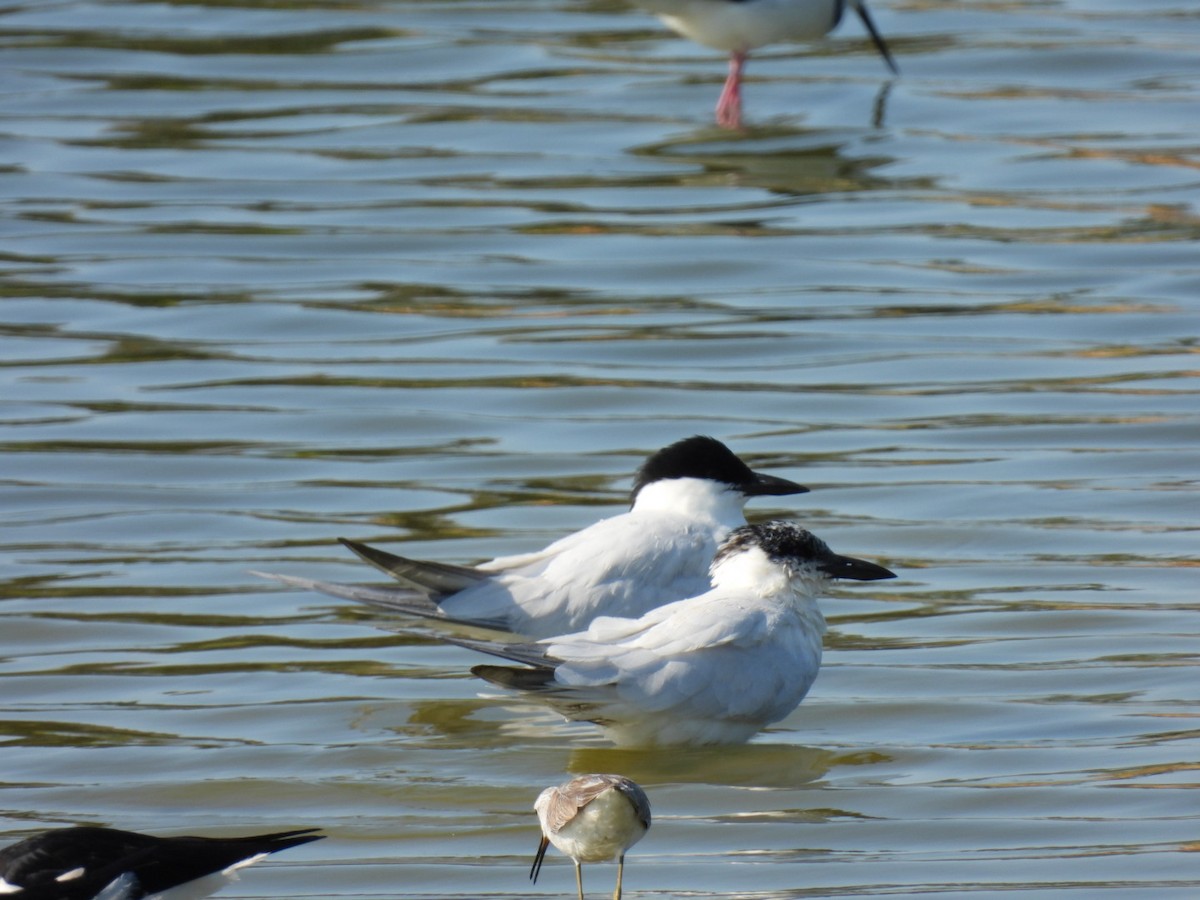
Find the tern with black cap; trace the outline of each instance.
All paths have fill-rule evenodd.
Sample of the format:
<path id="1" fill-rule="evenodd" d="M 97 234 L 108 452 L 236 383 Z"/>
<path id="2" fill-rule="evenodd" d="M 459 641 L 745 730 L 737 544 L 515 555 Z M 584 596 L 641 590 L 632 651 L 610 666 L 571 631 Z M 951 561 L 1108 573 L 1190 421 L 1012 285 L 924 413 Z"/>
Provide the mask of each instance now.
<path id="1" fill-rule="evenodd" d="M 744 507 L 749 498 L 805 493 L 808 488 L 787 479 L 755 471 L 718 439 L 693 435 L 654 452 L 636 473 L 630 509 L 562 538 L 537 552 L 499 558 L 474 567 L 409 559 L 350 540 L 341 543 L 400 582 L 400 586 L 374 587 L 323 582 L 287 575 L 265 575 L 275 580 L 403 613 L 499 630 L 534 639 L 581 630 L 599 616 L 639 616 L 652 608 L 708 590 L 708 568 L 719 543 L 734 529 L 745 524 Z"/>

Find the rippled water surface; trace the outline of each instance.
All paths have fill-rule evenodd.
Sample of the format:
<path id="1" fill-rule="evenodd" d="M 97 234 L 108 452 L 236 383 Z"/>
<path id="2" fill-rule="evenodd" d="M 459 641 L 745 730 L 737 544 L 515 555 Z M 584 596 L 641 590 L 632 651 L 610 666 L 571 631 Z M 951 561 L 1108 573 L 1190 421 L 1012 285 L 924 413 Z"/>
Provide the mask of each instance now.
<path id="1" fill-rule="evenodd" d="M 570 896 L 571 865 L 556 855 L 530 887 L 536 792 L 570 772 L 618 771 L 640 780 L 655 806 L 655 829 L 628 857 L 627 898 L 1200 896 L 1200 603 L 1197 578 L 1200 284 L 1200 8 L 1191 0 L 876 0 L 872 9 L 903 70 L 893 81 L 851 16 L 828 42 L 769 47 L 751 57 L 744 131 L 718 131 L 710 118 L 726 64 L 635 9 L 607 0 L 203 0 L 165 2 L 0 2 L 0 584 L 0 842 L 63 823 L 100 823 L 166 834 L 323 826 L 331 837 L 257 867 L 221 897 L 440 898 Z M 252 577 L 263 568 L 344 581 L 377 580 L 334 541 L 343 534 L 415 556 L 462 562 L 526 550 L 623 508 L 633 470 L 652 449 L 697 431 L 719 436 L 759 468 L 811 485 L 812 494 L 754 501 L 751 518 L 796 516 L 841 551 L 883 561 L 899 580 L 846 586 L 823 604 L 831 625 L 822 675 L 804 705 L 744 748 L 657 753 L 612 749 L 595 730 L 486 693 L 467 673 L 475 655 L 431 640 L 432 630 Z M 592 896 L 608 896 L 613 870 L 585 868 Z"/>

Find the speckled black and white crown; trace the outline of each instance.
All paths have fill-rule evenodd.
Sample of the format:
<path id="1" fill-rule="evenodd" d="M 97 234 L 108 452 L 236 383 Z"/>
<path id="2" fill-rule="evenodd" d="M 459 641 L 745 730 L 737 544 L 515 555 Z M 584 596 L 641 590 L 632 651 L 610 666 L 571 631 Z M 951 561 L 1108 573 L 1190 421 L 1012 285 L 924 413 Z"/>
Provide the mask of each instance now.
<path id="1" fill-rule="evenodd" d="M 820 570 L 830 577 L 858 580 L 879 580 L 897 577 L 890 570 L 870 562 L 837 554 L 822 540 L 804 528 L 787 521 L 773 521 L 765 523 L 745 525 L 733 530 L 717 549 L 712 565 L 714 569 L 730 557 L 757 547 L 774 563 L 791 568 L 807 565 Z"/>

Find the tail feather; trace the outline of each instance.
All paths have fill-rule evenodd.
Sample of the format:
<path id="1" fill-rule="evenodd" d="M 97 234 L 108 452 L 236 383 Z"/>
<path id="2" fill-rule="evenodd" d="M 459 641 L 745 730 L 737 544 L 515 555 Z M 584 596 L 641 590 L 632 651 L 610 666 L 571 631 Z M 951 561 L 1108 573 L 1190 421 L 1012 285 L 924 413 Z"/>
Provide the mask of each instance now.
<path id="1" fill-rule="evenodd" d="M 414 560 L 386 552 L 346 538 L 338 538 L 341 543 L 361 558 L 402 583 L 428 594 L 441 598 L 457 592 L 488 577 L 488 573 L 472 568 L 431 561 Z"/>
<path id="2" fill-rule="evenodd" d="M 319 581 L 302 577 L 251 570 L 251 574 L 292 586 L 362 603 L 391 612 L 496 631 L 509 631 L 503 619 L 476 619 L 448 616 L 427 596 L 421 592 L 398 588 L 380 588 Z"/>
<path id="3" fill-rule="evenodd" d="M 216 844 L 224 844 L 232 847 L 239 844 L 243 845 L 254 853 L 272 853 L 322 839 L 326 836 L 319 833 L 321 828 L 307 828 L 249 836 L 242 838 L 217 838 L 188 836 L 184 839 Z"/>
<path id="4" fill-rule="evenodd" d="M 542 643 L 507 643 L 452 637 L 444 637 L 445 642 L 536 668 L 548 668 L 552 670 L 562 660 L 548 655 Z"/>

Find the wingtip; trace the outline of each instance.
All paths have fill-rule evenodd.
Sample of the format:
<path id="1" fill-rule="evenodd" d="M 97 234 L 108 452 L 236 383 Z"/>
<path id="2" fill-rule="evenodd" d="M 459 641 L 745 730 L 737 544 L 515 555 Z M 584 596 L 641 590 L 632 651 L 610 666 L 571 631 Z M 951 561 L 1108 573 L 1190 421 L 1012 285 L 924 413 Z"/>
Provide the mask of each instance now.
<path id="1" fill-rule="evenodd" d="M 482 664 L 471 667 L 471 674 L 497 686 L 519 691 L 535 691 L 543 689 L 553 681 L 554 671 L 549 668 L 527 668 Z"/>
<path id="2" fill-rule="evenodd" d="M 287 586 L 308 589 L 313 589 L 317 582 L 301 577 L 250 569 L 252 570 L 247 570 L 248 574 L 264 579 L 273 581 Z"/>
<path id="3" fill-rule="evenodd" d="M 277 842 L 288 842 L 288 846 L 295 846 L 327 838 L 320 827 L 308 827 L 273 834 L 269 836 Z"/>
<path id="4" fill-rule="evenodd" d="M 392 568 L 400 558 L 385 551 L 379 550 L 363 543 L 339 536 L 336 540 L 360 558 L 388 574 L 393 574 Z"/>

